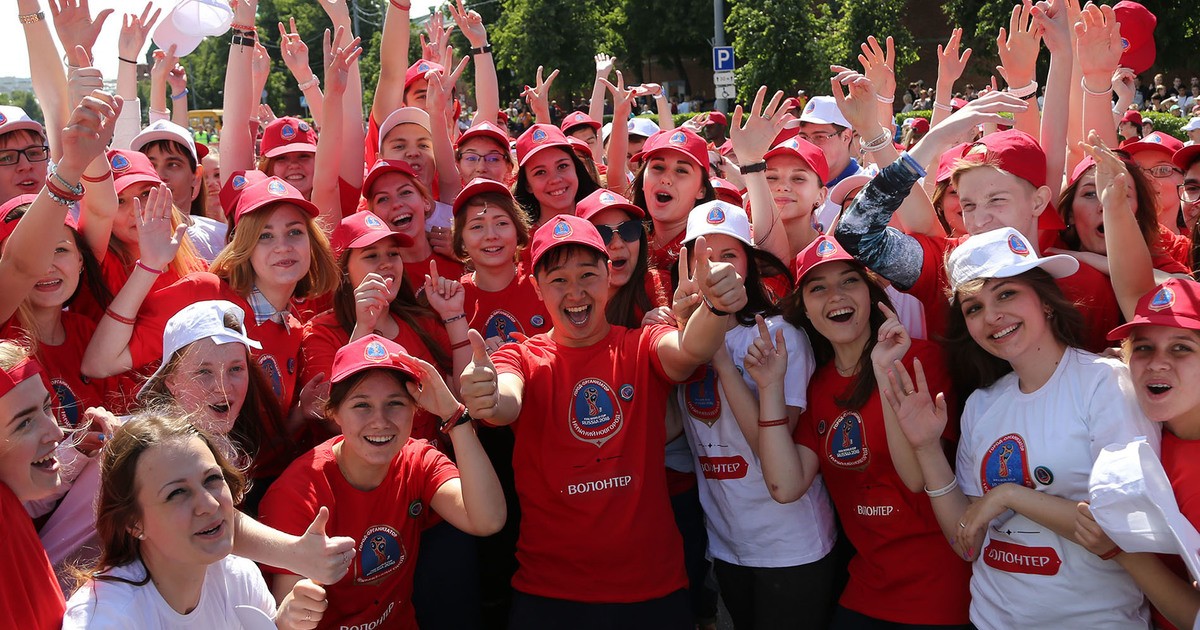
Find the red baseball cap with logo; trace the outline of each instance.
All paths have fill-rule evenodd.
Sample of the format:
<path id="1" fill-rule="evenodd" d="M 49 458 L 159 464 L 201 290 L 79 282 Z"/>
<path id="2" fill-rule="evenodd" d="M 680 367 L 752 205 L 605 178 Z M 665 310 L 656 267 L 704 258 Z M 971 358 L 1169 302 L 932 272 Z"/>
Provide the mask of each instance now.
<path id="1" fill-rule="evenodd" d="M 315 153 L 317 141 L 316 133 L 308 123 L 297 118 L 291 117 L 276 118 L 265 127 L 260 146 L 261 156 L 268 158 L 273 158 L 284 154 L 304 152 Z"/>
<path id="2" fill-rule="evenodd" d="M 820 235 L 795 257 L 793 265 L 796 279 L 796 285 L 799 286 L 805 275 L 822 264 L 839 261 L 847 261 L 862 266 L 855 258 L 847 252 L 842 247 L 834 238 L 826 235 Z"/>
<path id="3" fill-rule="evenodd" d="M 113 174 L 115 191 L 118 195 L 131 185 L 139 183 L 148 183 L 154 185 L 163 183 L 146 154 L 137 151 L 114 149 L 108 151 L 107 156 Z"/>
<path id="4" fill-rule="evenodd" d="M 1184 147 L 1177 151 L 1172 157 L 1172 163 L 1182 170 L 1187 171 L 1200 156 L 1200 145 L 1193 144 Z"/>
<path id="5" fill-rule="evenodd" d="M 598 189 L 579 202 L 576 206 L 576 216 L 589 221 L 593 216 L 606 209 L 616 209 L 624 211 L 636 218 L 645 218 L 645 212 L 622 195 L 607 189 Z"/>
<path id="6" fill-rule="evenodd" d="M 410 247 L 413 243 L 412 237 L 395 232 L 389 227 L 376 215 L 365 210 L 347 216 L 342 219 L 331 235 L 331 245 L 336 259 L 340 258 L 348 249 L 357 249 L 369 246 L 383 239 L 390 237 L 396 238 L 400 247 Z"/>
<path id="7" fill-rule="evenodd" d="M 817 175 L 822 185 L 830 179 L 826 158 L 822 150 L 812 143 L 797 136 L 786 140 L 776 145 L 763 156 L 765 161 L 775 157 L 786 156 L 798 157 Z"/>
<path id="8" fill-rule="evenodd" d="M 1077 165 L 1073 170 L 1067 185 L 1072 185 L 1089 169 L 1095 165 L 1095 162 L 1093 158 L 1089 156 L 1085 156 Z"/>
<path id="9" fill-rule="evenodd" d="M 232 175 L 222 186 L 219 197 L 223 211 L 227 219 L 232 219 L 237 203 L 242 191 L 249 186 L 266 180 L 268 176 L 260 170 L 236 170 Z"/>
<path id="10" fill-rule="evenodd" d="M 22 108 L 15 106 L 0 106 L 0 135 L 23 129 L 31 131 L 45 137 L 45 131 L 43 126 L 39 123 L 31 118 Z"/>
<path id="11" fill-rule="evenodd" d="M 1131 156 L 1144 151 L 1158 151 L 1167 154 L 1168 159 L 1181 149 L 1183 148 L 1183 143 L 1179 140 L 1171 136 L 1160 131 L 1156 131 L 1137 141 L 1122 145 L 1120 149 Z"/>
<path id="12" fill-rule="evenodd" d="M 272 176 L 264 180 L 246 187 L 242 190 L 237 200 L 234 216 L 234 225 L 246 215 L 266 207 L 281 203 L 288 203 L 299 207 L 312 217 L 316 219 L 320 214 L 319 209 L 309 201 L 305 199 L 299 191 L 282 179 Z"/>
<path id="13" fill-rule="evenodd" d="M 1146 71 L 1153 65 L 1156 58 L 1156 50 L 1154 32 L 1157 20 L 1156 16 L 1140 3 L 1124 0 L 1112 6 L 1119 26 L 1123 52 L 1119 62 L 1119 66 L 1129 68 L 1139 74 Z"/>
<path id="14" fill-rule="evenodd" d="M 534 124 L 517 139 L 516 146 L 516 152 L 519 167 L 524 165 L 532 156 L 548 148 L 557 147 L 572 152 L 573 151 L 565 135 L 559 128 L 546 124 Z"/>
<path id="15" fill-rule="evenodd" d="M 710 183 L 713 187 L 716 194 L 717 198 L 736 205 L 745 205 L 740 190 L 729 181 L 721 178 L 714 177 L 710 179 Z"/>
<path id="16" fill-rule="evenodd" d="M 427 72 L 432 71 L 437 71 L 445 74 L 445 68 L 440 64 L 429 60 L 421 59 L 412 64 L 406 71 L 404 88 L 406 92 L 412 84 L 418 80 L 424 79 Z"/>
<path id="17" fill-rule="evenodd" d="M 456 147 L 460 147 L 469 140 L 475 138 L 487 138 L 492 140 L 507 151 L 510 141 L 507 132 L 498 125 L 487 121 L 481 121 L 465 130 L 457 141 Z"/>
<path id="18" fill-rule="evenodd" d="M 572 244 L 580 245 L 593 249 L 601 254 L 606 261 L 608 257 L 607 248 L 595 226 L 584 218 L 570 215 L 560 214 L 551 218 L 534 232 L 531 242 L 531 265 L 535 270 L 538 262 L 546 252 L 556 247 Z"/>
<path id="19" fill-rule="evenodd" d="M 928 133 L 930 129 L 930 121 L 925 118 L 919 117 L 912 119 L 913 121 L 911 125 L 913 132 L 923 134 Z"/>
<path id="20" fill-rule="evenodd" d="M 728 119 L 725 113 L 715 110 L 709 112 L 709 114 L 706 125 L 721 124 L 719 125 L 728 126 Z"/>
<path id="21" fill-rule="evenodd" d="M 418 179 L 411 167 L 405 162 L 401 160 L 389 160 L 379 159 L 370 168 L 364 178 L 362 189 L 363 196 L 369 199 L 373 188 L 378 179 L 382 176 L 389 173 L 400 173 L 407 176 L 414 181 Z"/>
<path id="22" fill-rule="evenodd" d="M 938 168 L 936 174 L 936 182 L 939 183 L 949 180 L 953 171 L 955 165 L 959 159 L 961 159 L 964 153 L 971 145 L 967 143 L 963 143 L 955 146 L 943 153 L 939 160 Z"/>
<path id="23" fill-rule="evenodd" d="M 1135 316 L 1131 321 L 1112 330 L 1107 337 L 1110 341 L 1122 339 L 1130 335 L 1135 327 L 1145 325 L 1157 325 L 1190 330 L 1200 330 L 1200 283 L 1189 279 L 1170 278 L 1139 299 L 1135 309 Z"/>
<path id="24" fill-rule="evenodd" d="M 330 379 L 332 383 L 339 383 L 360 372 L 372 369 L 385 369 L 398 371 L 415 381 L 420 381 L 422 370 L 420 364 L 409 354 L 404 346 L 384 337 L 374 334 L 370 334 L 352 342 L 339 349 L 334 357 Z"/>
<path id="25" fill-rule="evenodd" d="M 0 244 L 3 244 L 15 229 L 20 220 L 24 216 L 23 212 L 18 215 L 12 211 L 22 206 L 32 204 L 37 198 L 37 194 L 23 194 L 12 198 L 0 205 Z M 78 232 L 78 223 L 71 213 L 67 212 L 64 217 L 64 225 Z M 13 216 L 9 217 L 11 212 Z"/>
<path id="26" fill-rule="evenodd" d="M 649 137 L 643 146 L 641 152 L 634 156 L 634 161 L 643 162 L 663 152 L 670 151 L 680 154 L 686 159 L 698 167 L 707 177 L 708 169 L 708 143 L 694 132 L 685 128 L 679 128 L 668 131 L 660 131 Z"/>
<path id="27" fill-rule="evenodd" d="M 1140 127 L 1143 119 L 1139 111 L 1135 110 L 1128 110 L 1122 115 L 1121 122 L 1124 123 L 1134 123 Z"/>
<path id="28" fill-rule="evenodd" d="M 993 161 L 1002 170 L 1028 182 L 1035 187 L 1046 186 L 1046 156 L 1044 151 L 1033 137 L 1022 131 L 1011 129 L 986 135 L 965 149 L 962 159 L 968 161 Z M 1051 201 L 1039 216 L 1038 228 L 1044 230 L 1060 230 L 1066 227 L 1059 216 Z"/>
<path id="29" fill-rule="evenodd" d="M 581 126 L 588 126 L 598 131 L 603 125 L 583 112 L 577 111 L 569 114 L 563 118 L 560 127 L 564 134 L 569 133 L 571 129 Z"/>
<path id="30" fill-rule="evenodd" d="M 513 197 L 511 190 L 501 182 L 485 178 L 478 177 L 471 180 L 459 193 L 455 198 L 452 207 L 452 214 L 457 215 L 470 201 L 475 196 L 486 193 L 495 193 L 511 198 Z"/>

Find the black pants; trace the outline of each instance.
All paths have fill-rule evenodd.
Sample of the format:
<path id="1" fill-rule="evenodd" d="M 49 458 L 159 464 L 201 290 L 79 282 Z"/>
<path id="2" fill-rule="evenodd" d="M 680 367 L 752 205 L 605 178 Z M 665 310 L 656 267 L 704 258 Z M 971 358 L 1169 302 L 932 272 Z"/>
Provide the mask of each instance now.
<path id="1" fill-rule="evenodd" d="M 834 584 L 837 564 L 833 553 L 815 562 L 794 567 L 764 568 L 740 566 L 714 559 L 714 568 L 721 595 L 737 630 L 762 630 L 808 628 L 823 630 L 827 627 L 835 598 Z"/>
<path id="2" fill-rule="evenodd" d="M 542 597 L 514 591 L 509 630 L 690 630 L 694 628 L 687 591 L 682 589 L 664 597 L 635 603 L 608 604 L 586 603 Z"/>
<path id="3" fill-rule="evenodd" d="M 425 630 L 474 630 L 481 627 L 481 620 L 478 561 L 475 538 L 453 527 L 449 522 L 443 521 L 422 532 L 419 552 L 414 572 L 414 589 L 412 599 L 419 627 Z"/>
<path id="4" fill-rule="evenodd" d="M 838 605 L 830 628 L 834 630 L 973 630 L 974 626 L 970 624 L 958 625 L 938 625 L 906 624 L 876 619 Z"/>

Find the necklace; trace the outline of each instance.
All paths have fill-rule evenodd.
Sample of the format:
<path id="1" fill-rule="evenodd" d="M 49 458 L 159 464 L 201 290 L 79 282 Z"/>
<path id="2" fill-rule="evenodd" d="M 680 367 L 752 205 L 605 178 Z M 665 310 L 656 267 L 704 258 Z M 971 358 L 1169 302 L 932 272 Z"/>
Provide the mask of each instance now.
<path id="1" fill-rule="evenodd" d="M 844 377 L 849 377 L 856 373 L 858 366 L 854 365 L 849 368 L 844 369 L 838 366 L 835 361 L 835 369 L 837 370 L 838 374 Z"/>

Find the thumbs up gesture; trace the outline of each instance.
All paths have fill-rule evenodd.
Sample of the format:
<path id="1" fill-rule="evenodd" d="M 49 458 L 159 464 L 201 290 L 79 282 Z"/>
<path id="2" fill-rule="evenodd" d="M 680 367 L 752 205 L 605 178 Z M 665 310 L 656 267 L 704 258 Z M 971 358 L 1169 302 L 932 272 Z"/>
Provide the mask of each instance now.
<path id="1" fill-rule="evenodd" d="M 498 378 L 494 365 L 488 355 L 483 338 L 474 329 L 467 331 L 472 350 L 472 359 L 465 367 L 460 378 L 460 392 L 462 400 L 471 416 L 478 419 L 484 419 L 494 417 L 496 407 L 499 401 Z"/>
<path id="2" fill-rule="evenodd" d="M 298 541 L 296 557 L 303 565 L 295 567 L 286 567 L 297 573 L 309 577 L 318 583 L 333 584 L 340 580 L 345 574 L 353 560 L 355 543 L 354 539 L 346 537 L 328 537 L 325 528 L 329 518 L 329 511 L 327 507 L 322 506 L 311 524 Z"/>
<path id="3" fill-rule="evenodd" d="M 697 287 L 712 309 L 731 314 L 742 309 L 748 302 L 743 278 L 739 276 L 732 264 L 711 261 L 712 252 L 707 246 L 705 237 L 701 236 L 696 239 L 694 246 L 697 253 L 695 257 L 693 279 Z"/>

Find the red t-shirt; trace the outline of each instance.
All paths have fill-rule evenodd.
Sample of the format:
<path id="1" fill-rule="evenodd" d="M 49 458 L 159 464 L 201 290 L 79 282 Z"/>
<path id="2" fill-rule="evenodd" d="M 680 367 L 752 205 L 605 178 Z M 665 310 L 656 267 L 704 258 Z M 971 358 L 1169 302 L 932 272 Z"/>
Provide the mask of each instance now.
<path id="1" fill-rule="evenodd" d="M 320 373 L 324 373 L 326 380 L 331 376 L 334 357 L 337 351 L 350 342 L 350 336 L 338 323 L 333 312 L 326 312 L 310 321 L 303 329 L 302 351 L 304 359 L 300 381 L 306 383 Z M 433 356 L 418 334 L 410 327 L 394 315 L 389 313 L 399 328 L 399 333 L 393 340 L 401 345 L 412 355 L 436 366 Z M 440 441 L 439 431 L 440 419 L 419 408 L 414 416 L 411 436 L 415 439 L 424 439 L 436 443 Z M 424 318 L 422 327 L 444 348 L 449 349 L 449 339 L 444 327 L 430 318 Z"/>
<path id="2" fill-rule="evenodd" d="M 4 544 L 0 545 L 0 573 L 5 577 L 0 583 L 0 627 L 25 630 L 57 630 L 61 628 L 65 607 L 65 601 L 53 569 L 31 520 L 15 494 L 4 484 L 0 482 L 0 529 L 4 534 Z"/>
<path id="3" fill-rule="evenodd" d="M 681 233 L 663 248 L 655 248 L 651 246 L 648 256 L 650 265 L 659 269 L 669 270 L 677 265 L 680 252 L 686 232 Z"/>
<path id="4" fill-rule="evenodd" d="M 425 281 L 425 276 L 429 274 L 431 261 L 436 260 L 439 276 L 452 279 L 461 277 L 465 271 L 465 267 L 460 261 L 454 260 L 434 252 L 430 257 L 418 262 L 404 262 L 404 274 L 412 285 L 414 292 L 419 293 L 423 288 Z"/>
<path id="5" fill-rule="evenodd" d="M 1081 264 L 1075 274 L 1057 280 L 1065 297 L 1076 304 L 1084 318 L 1084 329 L 1083 348 L 1093 352 L 1099 352 L 1108 347 L 1107 333 L 1120 324 L 1120 310 L 1109 278 L 1089 265 Z M 968 237 L 936 237 L 913 234 L 914 238 L 921 244 L 924 255 L 921 272 L 915 284 L 906 292 L 917 297 L 926 307 L 928 338 L 935 339 L 945 335 L 948 315 L 947 294 L 949 282 L 945 267 L 946 256 Z"/>
<path id="6" fill-rule="evenodd" d="M 682 544 L 669 501 L 664 470 L 666 402 L 673 386 L 658 357 L 657 342 L 674 328 L 654 324 L 637 330 L 614 326 L 601 342 L 582 348 L 560 346 L 546 335 L 534 336 L 522 344 L 507 344 L 491 355 L 498 373 L 515 374 L 524 380 L 522 411 L 513 428 L 515 439 L 513 462 L 515 483 L 522 514 L 516 554 L 519 566 L 512 583 L 515 590 L 539 596 L 591 603 L 628 603 L 660 598 L 687 586 Z"/>
<path id="7" fill-rule="evenodd" d="M 1200 528 L 1200 440 L 1185 440 L 1177 437 L 1168 430 L 1162 431 L 1161 460 L 1181 513 L 1194 526 Z M 1160 556 L 1168 566 L 1189 585 L 1193 580 L 1180 556 Z M 1175 627 L 1162 616 L 1157 609 L 1152 609 L 1155 626 L 1167 630 L 1175 630 Z"/>
<path id="8" fill-rule="evenodd" d="M 840 598 L 840 605 L 871 617 L 901 624 L 943 625 L 968 623 L 970 564 L 957 557 L 944 538 L 927 496 L 909 491 L 893 466 L 879 393 L 875 392 L 861 410 L 847 411 L 835 402 L 850 386 L 854 378 L 839 375 L 832 361 L 817 369 L 809 383 L 809 406 L 798 422 L 793 439 L 817 454 L 820 470 L 846 534 L 857 552 L 848 565 L 850 579 Z M 951 393 L 951 383 L 939 345 L 917 339 L 903 361 L 911 371 L 913 357 L 921 360 L 931 392 Z M 943 434 L 951 439 L 957 437 L 957 415 Z"/>
<path id="9" fill-rule="evenodd" d="M 1152 254 L 1168 256 L 1186 269 L 1183 273 L 1190 273 L 1192 241 L 1189 236 L 1176 234 L 1167 229 L 1160 224 L 1158 228 L 1159 234 L 1155 247 L 1150 250 Z M 1167 270 L 1155 263 L 1156 268 L 1172 273 L 1176 273 L 1176 271 Z"/>
<path id="10" fill-rule="evenodd" d="M 344 438 L 339 436 L 321 444 L 295 461 L 271 486 L 259 506 L 261 522 L 296 536 L 306 531 L 322 505 L 330 508 L 326 532 L 330 536 L 349 536 L 358 542 L 355 559 L 349 572 L 337 583 L 325 586 L 329 606 L 317 628 L 385 628 L 418 629 L 411 599 L 420 535 L 433 512 L 429 506 L 436 492 L 444 482 L 459 477 L 457 467 L 425 441 L 409 439 L 392 463 L 382 484 L 367 492 L 353 487 L 341 473 L 333 447 Z M 270 573 L 289 574 L 282 569 L 264 567 Z"/>
<path id="11" fill-rule="evenodd" d="M 480 333 L 484 338 L 499 337 L 505 342 L 517 341 L 510 336 L 514 332 L 530 337 L 550 331 L 551 324 L 546 308 L 537 294 L 529 277 L 519 273 L 514 280 L 502 290 L 493 292 L 481 289 L 474 283 L 474 274 L 461 275 L 461 283 L 465 292 L 464 311 L 468 318 L 469 326 Z"/>

